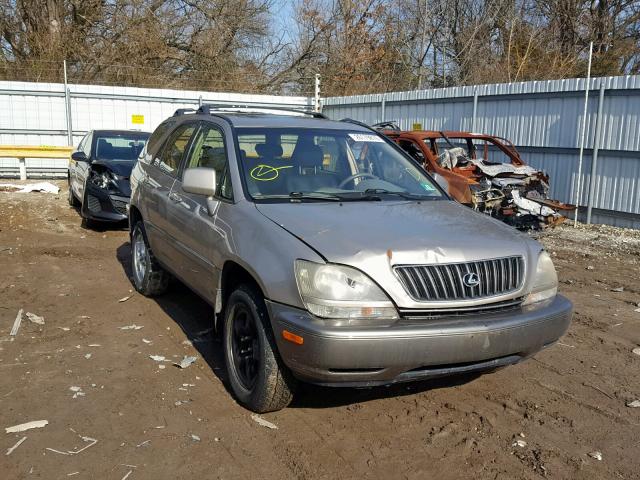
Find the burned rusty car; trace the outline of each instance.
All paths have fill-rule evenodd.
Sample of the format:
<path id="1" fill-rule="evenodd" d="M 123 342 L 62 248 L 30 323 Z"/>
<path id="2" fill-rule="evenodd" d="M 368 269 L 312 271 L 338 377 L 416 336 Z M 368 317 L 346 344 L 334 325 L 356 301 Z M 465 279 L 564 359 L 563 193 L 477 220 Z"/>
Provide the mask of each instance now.
<path id="1" fill-rule="evenodd" d="M 394 141 L 414 158 L 430 173 L 435 176 L 452 197 L 475 210 L 485 213 L 517 228 L 525 230 L 536 230 L 561 223 L 565 220 L 567 213 L 575 210 L 575 206 L 548 199 L 549 179 L 547 174 L 525 164 L 515 146 L 506 139 L 488 135 L 456 131 L 402 131 L 393 123 L 387 122 L 373 126 Z"/>

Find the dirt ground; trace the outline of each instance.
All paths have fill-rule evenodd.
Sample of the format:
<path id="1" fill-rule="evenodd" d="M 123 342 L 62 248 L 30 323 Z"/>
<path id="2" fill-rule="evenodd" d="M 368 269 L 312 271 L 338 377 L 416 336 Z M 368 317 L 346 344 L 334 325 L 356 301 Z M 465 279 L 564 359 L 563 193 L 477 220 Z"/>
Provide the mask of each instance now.
<path id="1" fill-rule="evenodd" d="M 185 287 L 176 283 L 168 295 L 152 300 L 134 293 L 129 276 L 130 248 L 126 228 L 83 229 L 77 211 L 67 206 L 65 185 L 60 194 L 0 192 L 0 426 L 4 428 L 34 420 L 48 420 L 48 426 L 19 433 L 0 433 L 0 479 L 98 478 L 103 479 L 251 478 L 564 479 L 640 479 L 640 409 L 626 406 L 640 397 L 640 356 L 631 352 L 640 345 L 640 232 L 605 227 L 562 227 L 539 236 L 552 254 L 561 279 L 560 290 L 576 304 L 573 325 L 562 341 L 526 362 L 486 376 L 359 390 L 304 386 L 291 408 L 261 416 L 278 427 L 272 430 L 256 423 L 250 413 L 236 403 L 227 389 L 218 340 L 210 333 L 212 310 Z M 45 317 L 44 326 L 24 318 L 15 338 L 9 335 L 19 309 Z M 171 365 L 185 355 L 196 355 L 197 361 L 184 370 Z M 7 456 L 4 452 L 24 437 L 28 438 Z M 149 355 L 165 355 L 166 362 L 155 362 Z M 601 451 L 601 461 L 588 455 Z"/>

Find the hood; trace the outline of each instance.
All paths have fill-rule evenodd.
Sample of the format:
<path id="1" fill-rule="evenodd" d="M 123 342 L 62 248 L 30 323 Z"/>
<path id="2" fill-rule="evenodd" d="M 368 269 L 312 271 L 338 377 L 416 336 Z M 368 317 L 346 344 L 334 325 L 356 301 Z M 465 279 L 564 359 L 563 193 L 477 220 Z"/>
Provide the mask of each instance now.
<path id="1" fill-rule="evenodd" d="M 131 172 L 137 161 L 138 160 L 113 160 L 97 159 L 92 162 L 92 165 L 101 165 L 107 168 L 116 174 L 116 175 L 124 177 L 128 179 L 131 174 Z"/>
<path id="2" fill-rule="evenodd" d="M 541 248 L 538 243 L 513 228 L 452 201 L 443 200 L 425 202 L 383 201 L 375 202 L 256 204 L 257 209 L 264 215 L 300 239 L 318 252 L 329 262 L 350 265 L 359 269 L 373 278 L 388 292 L 398 305 L 412 308 L 417 307 L 402 291 L 392 272 L 393 265 L 448 263 L 474 261 L 516 255 L 523 256 L 529 272 Z"/>

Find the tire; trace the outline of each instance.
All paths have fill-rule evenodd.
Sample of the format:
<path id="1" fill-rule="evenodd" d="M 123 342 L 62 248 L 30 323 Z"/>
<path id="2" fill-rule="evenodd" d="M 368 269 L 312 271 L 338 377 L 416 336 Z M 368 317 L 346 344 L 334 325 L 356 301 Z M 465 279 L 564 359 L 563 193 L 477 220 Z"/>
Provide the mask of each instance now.
<path id="1" fill-rule="evenodd" d="M 72 188 L 70 182 L 68 185 L 68 202 L 71 207 L 76 208 L 80 207 L 80 202 L 75 196 L 73 193 Z"/>
<path id="2" fill-rule="evenodd" d="M 170 278 L 170 274 L 159 265 L 152 252 L 148 242 L 142 221 L 138 221 L 134 226 L 131 235 L 131 266 L 133 275 L 134 285 L 137 291 L 142 294 L 149 297 L 161 295 L 166 292 Z"/>
<path id="3" fill-rule="evenodd" d="M 223 331 L 224 356 L 230 385 L 238 401 L 247 408 L 257 413 L 262 413 L 279 410 L 288 406 L 292 399 L 296 381 L 279 356 L 262 295 L 254 287 L 247 285 L 240 285 L 230 296 L 227 302 Z M 241 351 L 245 351 L 250 348 L 249 354 L 239 355 Z"/>

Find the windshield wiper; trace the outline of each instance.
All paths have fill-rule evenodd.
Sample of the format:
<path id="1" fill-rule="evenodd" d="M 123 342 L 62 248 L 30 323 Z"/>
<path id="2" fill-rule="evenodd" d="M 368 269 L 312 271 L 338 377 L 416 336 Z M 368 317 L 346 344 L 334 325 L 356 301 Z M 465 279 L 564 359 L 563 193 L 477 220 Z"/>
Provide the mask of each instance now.
<path id="1" fill-rule="evenodd" d="M 296 191 L 288 193 L 291 200 L 307 200 L 330 201 L 342 201 L 342 198 L 334 194 L 321 192 L 309 192 Z"/>
<path id="2" fill-rule="evenodd" d="M 364 194 L 371 195 L 375 194 L 378 195 L 396 195 L 406 199 L 417 200 L 429 199 L 434 197 L 426 195 L 414 194 L 404 191 L 392 191 L 384 189 L 378 188 L 369 188 L 364 191 Z"/>

